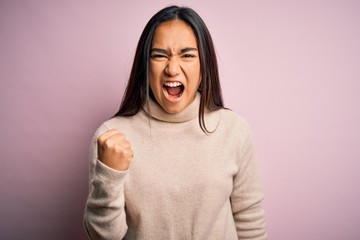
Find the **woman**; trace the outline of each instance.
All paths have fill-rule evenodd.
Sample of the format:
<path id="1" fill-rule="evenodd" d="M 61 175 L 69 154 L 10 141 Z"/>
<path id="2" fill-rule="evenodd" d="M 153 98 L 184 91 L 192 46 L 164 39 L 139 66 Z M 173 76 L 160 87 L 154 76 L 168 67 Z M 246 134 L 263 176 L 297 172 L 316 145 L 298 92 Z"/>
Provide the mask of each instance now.
<path id="1" fill-rule="evenodd" d="M 223 106 L 216 56 L 211 37 L 202 19 L 190 8 L 172 6 L 163 9 L 153 16 L 145 27 L 138 44 L 130 77 L 120 109 L 114 118 L 102 124 L 96 132 L 91 148 L 90 161 L 90 191 L 85 211 L 84 220 L 88 236 L 93 239 L 266 239 L 264 213 L 261 203 L 263 196 L 256 169 L 253 146 L 247 125 L 243 119 Z"/>

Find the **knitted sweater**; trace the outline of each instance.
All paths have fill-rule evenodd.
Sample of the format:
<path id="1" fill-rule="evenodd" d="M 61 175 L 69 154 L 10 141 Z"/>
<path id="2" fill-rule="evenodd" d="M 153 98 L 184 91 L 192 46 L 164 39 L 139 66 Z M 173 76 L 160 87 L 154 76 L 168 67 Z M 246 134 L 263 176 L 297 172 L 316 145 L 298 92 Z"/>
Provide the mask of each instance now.
<path id="1" fill-rule="evenodd" d="M 84 221 L 88 236 L 92 239 L 140 239 L 148 240 L 171 239 L 202 239 L 206 240 L 217 239 L 221 240 L 244 239 L 266 239 L 264 213 L 261 203 L 263 197 L 254 157 L 254 149 L 246 122 L 232 111 L 223 109 L 205 114 L 206 128 L 214 133 L 206 134 L 199 127 L 198 114 L 200 99 L 199 93 L 193 102 L 182 112 L 168 115 L 156 102 L 150 100 L 139 113 L 131 117 L 116 117 L 102 124 L 96 132 L 90 150 L 90 190 L 85 210 Z M 97 136 L 112 128 L 120 130 L 131 144 L 134 154 L 130 167 L 127 171 L 117 171 L 106 166 L 97 159 Z"/>

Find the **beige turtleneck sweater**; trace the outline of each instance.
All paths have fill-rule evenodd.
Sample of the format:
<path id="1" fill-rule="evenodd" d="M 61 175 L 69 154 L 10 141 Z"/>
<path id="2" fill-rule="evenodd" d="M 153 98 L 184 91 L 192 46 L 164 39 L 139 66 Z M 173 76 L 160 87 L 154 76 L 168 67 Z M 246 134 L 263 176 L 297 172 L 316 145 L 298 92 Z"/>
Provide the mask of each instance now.
<path id="1" fill-rule="evenodd" d="M 232 111 L 223 109 L 205 115 L 206 126 L 212 133 L 207 135 L 199 128 L 198 113 L 200 98 L 199 93 L 194 101 L 182 112 L 175 114 L 168 114 L 151 99 L 139 113 L 132 117 L 116 117 L 102 124 L 96 132 L 93 139 L 90 152 L 90 191 L 85 209 L 84 222 L 88 236 L 92 239 L 134 239 L 154 240 L 165 239 L 223 240 L 242 239 L 266 239 L 264 213 L 261 203 L 263 196 L 254 157 L 254 149 L 246 122 Z M 126 171 L 116 171 L 101 163 L 97 158 L 96 137 L 112 128 L 119 129 L 131 144 L 134 154 L 130 168 Z"/>

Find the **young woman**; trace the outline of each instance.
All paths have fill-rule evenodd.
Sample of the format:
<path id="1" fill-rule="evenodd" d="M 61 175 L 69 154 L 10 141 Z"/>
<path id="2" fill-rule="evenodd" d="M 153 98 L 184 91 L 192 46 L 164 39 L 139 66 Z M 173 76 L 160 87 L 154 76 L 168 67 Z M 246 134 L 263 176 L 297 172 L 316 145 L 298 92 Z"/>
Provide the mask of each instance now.
<path id="1" fill-rule="evenodd" d="M 266 239 L 264 213 L 261 203 L 263 196 L 254 159 L 254 149 L 246 122 L 239 116 L 233 112 L 224 108 L 219 79 L 217 61 L 211 37 L 202 19 L 190 8 L 172 6 L 163 9 L 154 15 L 147 24 L 139 40 L 131 73 L 122 103 L 116 116 L 102 124 L 96 132 L 91 146 L 90 163 L 90 191 L 85 209 L 84 222 L 88 236 L 92 239 L 225 239 Z"/>

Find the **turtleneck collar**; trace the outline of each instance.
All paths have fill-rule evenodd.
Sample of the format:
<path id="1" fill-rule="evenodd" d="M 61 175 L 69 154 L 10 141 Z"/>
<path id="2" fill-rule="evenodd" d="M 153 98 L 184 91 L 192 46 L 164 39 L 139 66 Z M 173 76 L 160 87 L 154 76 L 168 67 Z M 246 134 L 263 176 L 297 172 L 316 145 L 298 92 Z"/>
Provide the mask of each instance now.
<path id="1" fill-rule="evenodd" d="M 158 120 L 166 122 L 170 122 L 177 123 L 189 121 L 197 117 L 198 115 L 200 103 L 200 97 L 201 97 L 200 93 L 197 93 L 193 102 L 188 105 L 183 111 L 176 113 L 167 113 L 157 102 L 150 98 L 147 100 L 149 101 L 144 104 L 143 108 L 146 113 L 152 117 Z"/>

